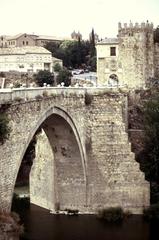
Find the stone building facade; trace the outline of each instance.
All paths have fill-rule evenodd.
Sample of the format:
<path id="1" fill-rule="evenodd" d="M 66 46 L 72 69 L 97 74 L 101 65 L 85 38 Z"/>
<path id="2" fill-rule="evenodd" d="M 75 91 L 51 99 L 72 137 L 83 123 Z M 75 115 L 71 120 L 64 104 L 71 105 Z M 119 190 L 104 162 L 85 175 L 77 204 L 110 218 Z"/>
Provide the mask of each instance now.
<path id="1" fill-rule="evenodd" d="M 30 46 L 34 46 L 36 45 L 35 38 L 36 40 L 36 36 L 35 35 L 23 34 L 19 34 L 17 35 L 8 37 L 7 40 L 7 47 L 19 47 Z"/>
<path id="2" fill-rule="evenodd" d="M 122 25 L 120 22 L 118 25 L 118 38 L 113 40 L 114 39 L 106 39 L 102 41 L 97 44 L 97 62 L 98 84 L 104 85 L 103 84 L 111 86 L 119 84 L 120 85 L 126 85 L 130 88 L 143 88 L 148 84 L 151 79 L 159 76 L 159 44 L 154 42 L 154 29 L 153 24 L 148 22 L 139 24 L 137 22 L 134 26 L 130 21 L 130 24 L 126 24 Z"/>
<path id="3" fill-rule="evenodd" d="M 65 40 L 71 40 L 71 38 L 65 38 L 53 36 L 41 35 L 29 34 L 23 33 L 18 34 L 13 36 L 8 36 L 4 35 L 0 36 L 0 48 L 11 47 L 16 47 L 33 46 L 40 46 L 44 47 L 48 42 L 51 42 L 60 43 Z"/>

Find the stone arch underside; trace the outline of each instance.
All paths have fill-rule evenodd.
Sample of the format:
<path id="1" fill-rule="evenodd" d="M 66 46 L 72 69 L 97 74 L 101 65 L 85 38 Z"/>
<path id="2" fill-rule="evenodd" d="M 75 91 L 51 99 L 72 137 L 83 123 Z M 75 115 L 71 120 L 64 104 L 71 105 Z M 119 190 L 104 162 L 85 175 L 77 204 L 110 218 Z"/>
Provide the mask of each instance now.
<path id="1" fill-rule="evenodd" d="M 35 191 L 35 188 L 31 187 L 31 200 L 34 199 L 34 203 L 45 207 L 53 211 L 58 207 L 62 210 L 67 209 L 77 209 L 82 211 L 86 205 L 86 164 L 83 146 L 81 140 L 79 133 L 71 117 L 63 110 L 57 107 L 52 107 L 44 113 L 41 117 L 37 122 L 33 129 L 30 129 L 29 135 L 22 153 L 18 163 L 18 167 L 20 167 L 21 162 L 27 148 L 32 138 L 39 127 L 41 127 L 45 132 L 49 142 L 46 149 L 46 155 L 43 151 L 45 160 L 48 161 L 48 157 L 50 162 L 54 163 L 47 166 L 45 161 L 45 167 L 42 171 L 43 176 L 39 176 L 39 182 L 38 179 L 33 173 L 31 176 L 31 184 L 35 183 L 34 187 L 38 187 L 41 191 Z M 46 181 L 40 181 L 40 177 L 48 179 L 48 183 L 46 185 Z M 38 165 L 38 159 L 34 159 L 36 160 L 36 165 Z M 53 179 L 49 179 L 49 175 L 53 177 Z M 50 151 L 50 146 L 53 153 L 52 155 Z M 40 198 L 40 193 L 44 197 Z M 50 152 L 50 158 L 48 155 L 48 152 Z M 46 174 L 48 170 L 49 174 Z M 45 204 L 42 204 L 44 200 Z M 33 166 L 34 169 L 34 163 Z"/>
<path id="2" fill-rule="evenodd" d="M 31 188 L 31 202 L 32 202 L 38 205 L 43 206 L 54 211 L 58 210 L 58 207 L 60 210 L 71 209 L 79 209 L 81 212 L 86 203 L 86 183 L 81 159 L 81 155 L 79 149 L 74 133 L 70 126 L 63 118 L 55 114 L 48 117 L 42 126 L 48 138 L 51 147 L 53 151 L 53 157 L 49 148 L 46 137 L 41 146 L 42 148 L 40 156 L 37 151 L 36 167 L 34 173 L 31 170 L 31 176 L 30 180 Z M 43 153 L 43 159 L 40 157 Z M 45 165 L 48 161 L 48 166 Z M 34 168 L 34 162 L 33 164 L 33 170 Z M 44 165 L 45 171 L 43 168 Z M 47 178 L 47 181 L 44 180 Z M 50 152 L 48 155 L 48 151 Z M 49 180 L 49 176 L 51 176 Z"/>

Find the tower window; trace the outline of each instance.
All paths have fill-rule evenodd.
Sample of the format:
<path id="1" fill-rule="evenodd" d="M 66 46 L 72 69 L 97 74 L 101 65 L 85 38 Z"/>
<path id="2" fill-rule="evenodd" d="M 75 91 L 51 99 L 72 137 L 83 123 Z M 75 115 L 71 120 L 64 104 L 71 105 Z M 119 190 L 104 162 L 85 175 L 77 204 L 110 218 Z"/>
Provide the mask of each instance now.
<path id="1" fill-rule="evenodd" d="M 110 47 L 110 56 L 116 56 L 116 47 Z"/>

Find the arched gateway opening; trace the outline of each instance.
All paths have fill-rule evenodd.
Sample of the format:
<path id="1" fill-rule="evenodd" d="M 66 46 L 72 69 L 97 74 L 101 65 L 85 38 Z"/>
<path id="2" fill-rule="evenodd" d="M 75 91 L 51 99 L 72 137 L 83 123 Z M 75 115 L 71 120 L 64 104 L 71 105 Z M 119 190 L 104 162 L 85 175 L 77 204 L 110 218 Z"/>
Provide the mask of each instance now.
<path id="1" fill-rule="evenodd" d="M 119 85 L 119 80 L 117 75 L 115 74 L 111 74 L 109 77 L 108 81 L 108 85 L 112 87 L 114 86 L 115 87 Z"/>
<path id="2" fill-rule="evenodd" d="M 82 212 L 86 206 L 86 166 L 84 150 L 79 133 L 72 119 L 66 112 L 59 108 L 53 107 L 45 113 L 34 128 L 30 130 L 30 131 L 27 143 L 19 161 L 19 168 L 26 150 L 38 129 L 42 129 L 41 133 L 36 135 L 36 139 L 35 154 L 30 173 L 30 202 L 40 206 L 44 207 L 53 211 L 69 209 L 77 209 Z"/>

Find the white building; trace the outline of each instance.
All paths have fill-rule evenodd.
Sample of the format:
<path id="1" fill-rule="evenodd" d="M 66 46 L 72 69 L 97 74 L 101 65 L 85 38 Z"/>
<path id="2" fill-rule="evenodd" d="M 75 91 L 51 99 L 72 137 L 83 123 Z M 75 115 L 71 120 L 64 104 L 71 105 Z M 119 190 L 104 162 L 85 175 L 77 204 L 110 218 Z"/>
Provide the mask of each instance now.
<path id="1" fill-rule="evenodd" d="M 118 47 L 119 41 L 117 38 L 108 38 L 100 42 L 98 42 L 96 46 L 97 50 L 97 70 L 98 80 L 98 84 L 114 86 L 115 85 L 121 84 L 122 73 L 121 64 L 119 60 L 119 51 Z"/>
<path id="2" fill-rule="evenodd" d="M 54 64 L 58 63 L 62 66 L 62 61 L 59 59 L 53 58 L 51 52 L 42 47 L 34 46 L 26 46 L 24 47 L 4 48 L 0 48 L 0 72 L 18 71 L 19 72 L 37 72 L 40 70 L 48 70 L 52 73 L 53 69 Z"/>

